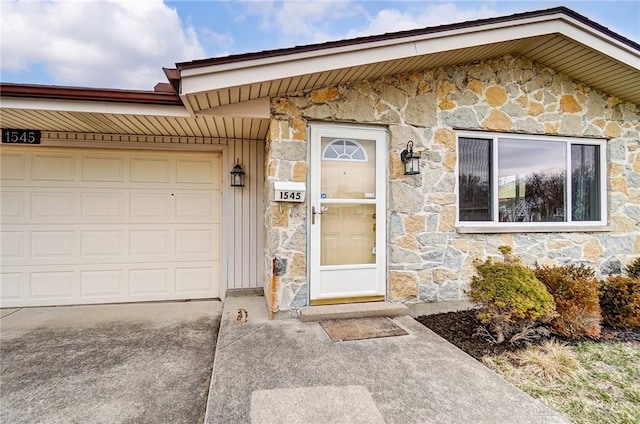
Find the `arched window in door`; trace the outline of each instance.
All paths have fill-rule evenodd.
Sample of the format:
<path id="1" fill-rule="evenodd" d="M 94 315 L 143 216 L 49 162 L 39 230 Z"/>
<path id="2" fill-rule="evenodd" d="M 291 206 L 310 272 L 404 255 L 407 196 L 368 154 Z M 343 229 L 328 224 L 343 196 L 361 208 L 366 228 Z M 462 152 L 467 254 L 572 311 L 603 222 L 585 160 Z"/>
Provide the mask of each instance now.
<path id="1" fill-rule="evenodd" d="M 324 160 L 347 161 L 368 162 L 368 159 L 366 151 L 358 141 L 347 139 L 334 139 L 325 148 L 322 154 L 322 159 Z"/>

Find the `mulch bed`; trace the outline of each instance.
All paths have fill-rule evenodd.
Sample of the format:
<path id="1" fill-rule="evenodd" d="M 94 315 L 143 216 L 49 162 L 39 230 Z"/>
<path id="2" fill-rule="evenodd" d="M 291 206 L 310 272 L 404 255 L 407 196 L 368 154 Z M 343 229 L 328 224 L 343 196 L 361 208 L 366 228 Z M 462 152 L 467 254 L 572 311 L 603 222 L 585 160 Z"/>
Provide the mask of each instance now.
<path id="1" fill-rule="evenodd" d="M 509 351 L 516 351 L 526 346 L 525 341 L 514 344 L 507 342 L 500 345 L 495 344 L 482 329 L 484 325 L 476 318 L 477 310 L 462 311 L 416 317 L 416 320 L 476 359 L 481 360 L 484 355 L 497 355 Z M 640 344 L 640 330 L 632 331 L 623 331 L 603 326 L 601 337 L 597 341 L 622 341 Z M 555 335 L 549 336 L 570 344 L 581 340 L 571 340 Z"/>

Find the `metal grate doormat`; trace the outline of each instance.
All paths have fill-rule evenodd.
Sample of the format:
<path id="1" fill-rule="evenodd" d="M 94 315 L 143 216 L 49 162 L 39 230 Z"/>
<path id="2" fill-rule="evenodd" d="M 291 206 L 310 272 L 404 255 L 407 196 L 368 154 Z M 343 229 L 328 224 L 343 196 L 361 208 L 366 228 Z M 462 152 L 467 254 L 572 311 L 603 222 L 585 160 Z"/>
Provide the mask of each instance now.
<path id="1" fill-rule="evenodd" d="M 320 324 L 332 341 L 336 342 L 341 341 L 347 341 L 408 335 L 409 333 L 399 326 L 391 319 L 387 317 L 374 317 L 372 318 L 359 318 L 321 321 Z"/>

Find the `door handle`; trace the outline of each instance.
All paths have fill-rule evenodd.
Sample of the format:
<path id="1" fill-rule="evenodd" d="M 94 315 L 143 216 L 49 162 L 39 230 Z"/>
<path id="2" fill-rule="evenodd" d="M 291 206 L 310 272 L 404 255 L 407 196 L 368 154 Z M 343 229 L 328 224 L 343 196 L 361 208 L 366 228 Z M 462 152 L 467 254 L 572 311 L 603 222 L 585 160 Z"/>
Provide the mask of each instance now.
<path id="1" fill-rule="evenodd" d="M 312 206 L 312 215 L 311 220 L 312 225 L 315 224 L 315 215 L 318 214 L 323 214 L 328 211 L 328 207 L 323 207 L 325 206 L 320 207 L 320 211 L 318 212 L 316 212 L 316 210 L 315 206 Z"/>

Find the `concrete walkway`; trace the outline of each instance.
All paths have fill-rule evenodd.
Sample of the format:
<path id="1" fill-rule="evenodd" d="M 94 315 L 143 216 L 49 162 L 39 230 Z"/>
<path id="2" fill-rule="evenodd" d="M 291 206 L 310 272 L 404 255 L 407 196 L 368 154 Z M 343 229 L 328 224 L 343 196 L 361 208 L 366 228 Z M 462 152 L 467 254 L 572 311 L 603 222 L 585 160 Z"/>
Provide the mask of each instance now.
<path id="1" fill-rule="evenodd" d="M 1 310 L 0 331 L 0 423 L 201 423 L 204 417 L 222 303 L 218 301 L 192 301 L 110 305 L 7 309 Z"/>
<path id="2" fill-rule="evenodd" d="M 205 423 L 250 423 L 254 424 L 395 423 L 549 423 L 568 422 L 560 416 L 514 387 L 494 373 L 408 316 L 397 317 L 393 320 L 410 334 L 405 336 L 344 342 L 332 342 L 318 323 L 303 323 L 296 319 L 268 320 L 263 297 L 228 297 L 224 304 Z"/>

